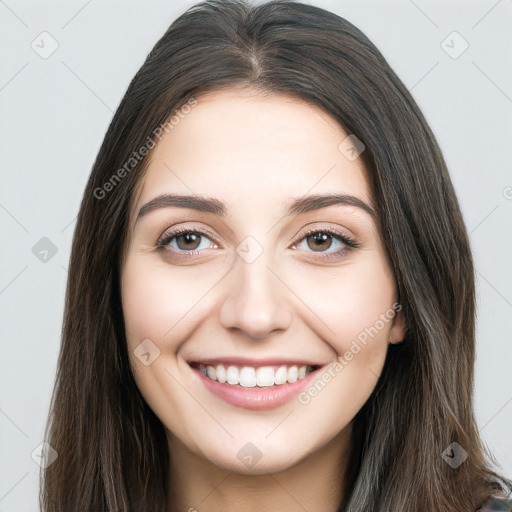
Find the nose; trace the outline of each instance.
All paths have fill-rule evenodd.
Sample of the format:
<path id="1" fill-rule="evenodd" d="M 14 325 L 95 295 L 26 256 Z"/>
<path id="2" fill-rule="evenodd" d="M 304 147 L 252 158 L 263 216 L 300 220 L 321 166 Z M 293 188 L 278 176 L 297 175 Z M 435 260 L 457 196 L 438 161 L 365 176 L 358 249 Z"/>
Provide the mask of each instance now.
<path id="1" fill-rule="evenodd" d="M 290 302 L 286 297 L 287 288 L 276 274 L 275 270 L 271 270 L 267 267 L 268 263 L 264 252 L 256 261 L 249 263 L 237 256 L 229 279 L 225 284 L 226 290 L 220 310 L 220 321 L 224 328 L 241 331 L 247 336 L 253 339 L 262 339 L 268 337 L 273 331 L 284 330 L 290 326 L 293 315 Z"/>

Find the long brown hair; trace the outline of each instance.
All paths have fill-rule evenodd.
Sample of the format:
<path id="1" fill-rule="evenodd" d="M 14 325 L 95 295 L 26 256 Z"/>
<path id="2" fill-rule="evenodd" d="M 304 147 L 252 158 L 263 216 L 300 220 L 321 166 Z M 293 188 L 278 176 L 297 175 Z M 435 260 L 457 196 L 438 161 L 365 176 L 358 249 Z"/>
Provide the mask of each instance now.
<path id="1" fill-rule="evenodd" d="M 472 405 L 475 346 L 475 291 L 473 263 L 467 233 L 443 156 L 426 121 L 407 89 L 367 37 L 345 19 L 318 7 L 290 1 L 273 1 L 257 6 L 234 0 L 211 0 L 195 5 L 178 18 L 159 40 L 128 87 L 105 136 L 82 199 L 72 245 L 58 368 L 45 438 L 59 456 L 41 475 L 41 504 L 43 511 L 165 511 L 169 478 L 169 452 L 164 427 L 141 396 L 130 370 L 119 289 L 120 271 L 131 201 L 144 176 L 148 158 L 138 152 L 178 108 L 210 91 L 240 87 L 297 97 L 328 112 L 347 133 L 356 135 L 366 146 L 364 155 L 377 205 L 383 239 L 395 276 L 408 332 L 403 343 L 389 348 L 383 372 L 372 395 L 356 417 L 352 474 L 340 512 L 416 511 L 472 512 L 490 493 L 509 490 L 512 483 L 497 474 L 480 439 Z M 467 459 L 454 469 L 441 454 L 455 442 L 467 452 Z"/>

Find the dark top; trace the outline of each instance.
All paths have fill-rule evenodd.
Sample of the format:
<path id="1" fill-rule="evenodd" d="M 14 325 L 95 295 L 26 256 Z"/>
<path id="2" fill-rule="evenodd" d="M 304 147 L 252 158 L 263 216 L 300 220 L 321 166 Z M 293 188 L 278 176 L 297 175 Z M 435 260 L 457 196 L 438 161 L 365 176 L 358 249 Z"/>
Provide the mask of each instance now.
<path id="1" fill-rule="evenodd" d="M 489 497 L 480 508 L 478 508 L 476 512 L 512 512 L 512 498 L 501 498 Z"/>

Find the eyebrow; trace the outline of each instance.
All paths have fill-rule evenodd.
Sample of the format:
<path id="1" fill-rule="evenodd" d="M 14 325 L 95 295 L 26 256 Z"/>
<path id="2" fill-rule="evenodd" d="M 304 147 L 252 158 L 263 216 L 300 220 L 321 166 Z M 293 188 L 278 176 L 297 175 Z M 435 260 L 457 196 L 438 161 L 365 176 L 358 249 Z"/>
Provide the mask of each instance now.
<path id="1" fill-rule="evenodd" d="M 148 202 L 140 208 L 135 223 L 143 216 L 152 211 L 163 208 L 174 207 L 186 208 L 213 214 L 225 218 L 228 214 L 228 209 L 225 203 L 215 198 L 205 196 L 191 195 L 163 194 L 156 197 Z M 294 199 L 286 205 L 287 209 L 285 215 L 297 215 L 317 210 L 326 207 L 334 205 L 340 205 L 353 206 L 362 210 L 374 218 L 377 217 L 375 210 L 369 205 L 360 199 L 354 196 L 345 194 L 316 194 Z"/>

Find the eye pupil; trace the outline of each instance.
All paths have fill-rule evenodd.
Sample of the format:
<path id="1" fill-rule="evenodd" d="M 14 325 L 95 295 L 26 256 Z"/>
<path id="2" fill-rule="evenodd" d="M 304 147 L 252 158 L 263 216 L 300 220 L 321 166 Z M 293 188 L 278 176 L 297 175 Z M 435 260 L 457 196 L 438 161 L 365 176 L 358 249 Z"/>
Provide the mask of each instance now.
<path id="1" fill-rule="evenodd" d="M 315 251 L 328 249 L 332 243 L 332 236 L 327 233 L 319 232 L 312 235 L 308 236 L 308 247 Z M 315 241 L 315 244 L 321 244 L 319 245 L 312 245 L 309 240 L 312 239 Z M 327 245 L 324 244 L 328 241 Z"/>
<path id="2" fill-rule="evenodd" d="M 176 242 L 179 248 L 185 250 L 192 250 L 196 248 L 197 248 L 199 239 L 200 240 L 201 235 L 189 232 L 190 233 L 185 233 L 177 236 L 176 238 Z M 181 240 L 185 240 L 185 247 L 180 247 L 180 243 L 178 242 Z M 190 244 L 192 243 L 192 247 L 188 244 Z"/>

